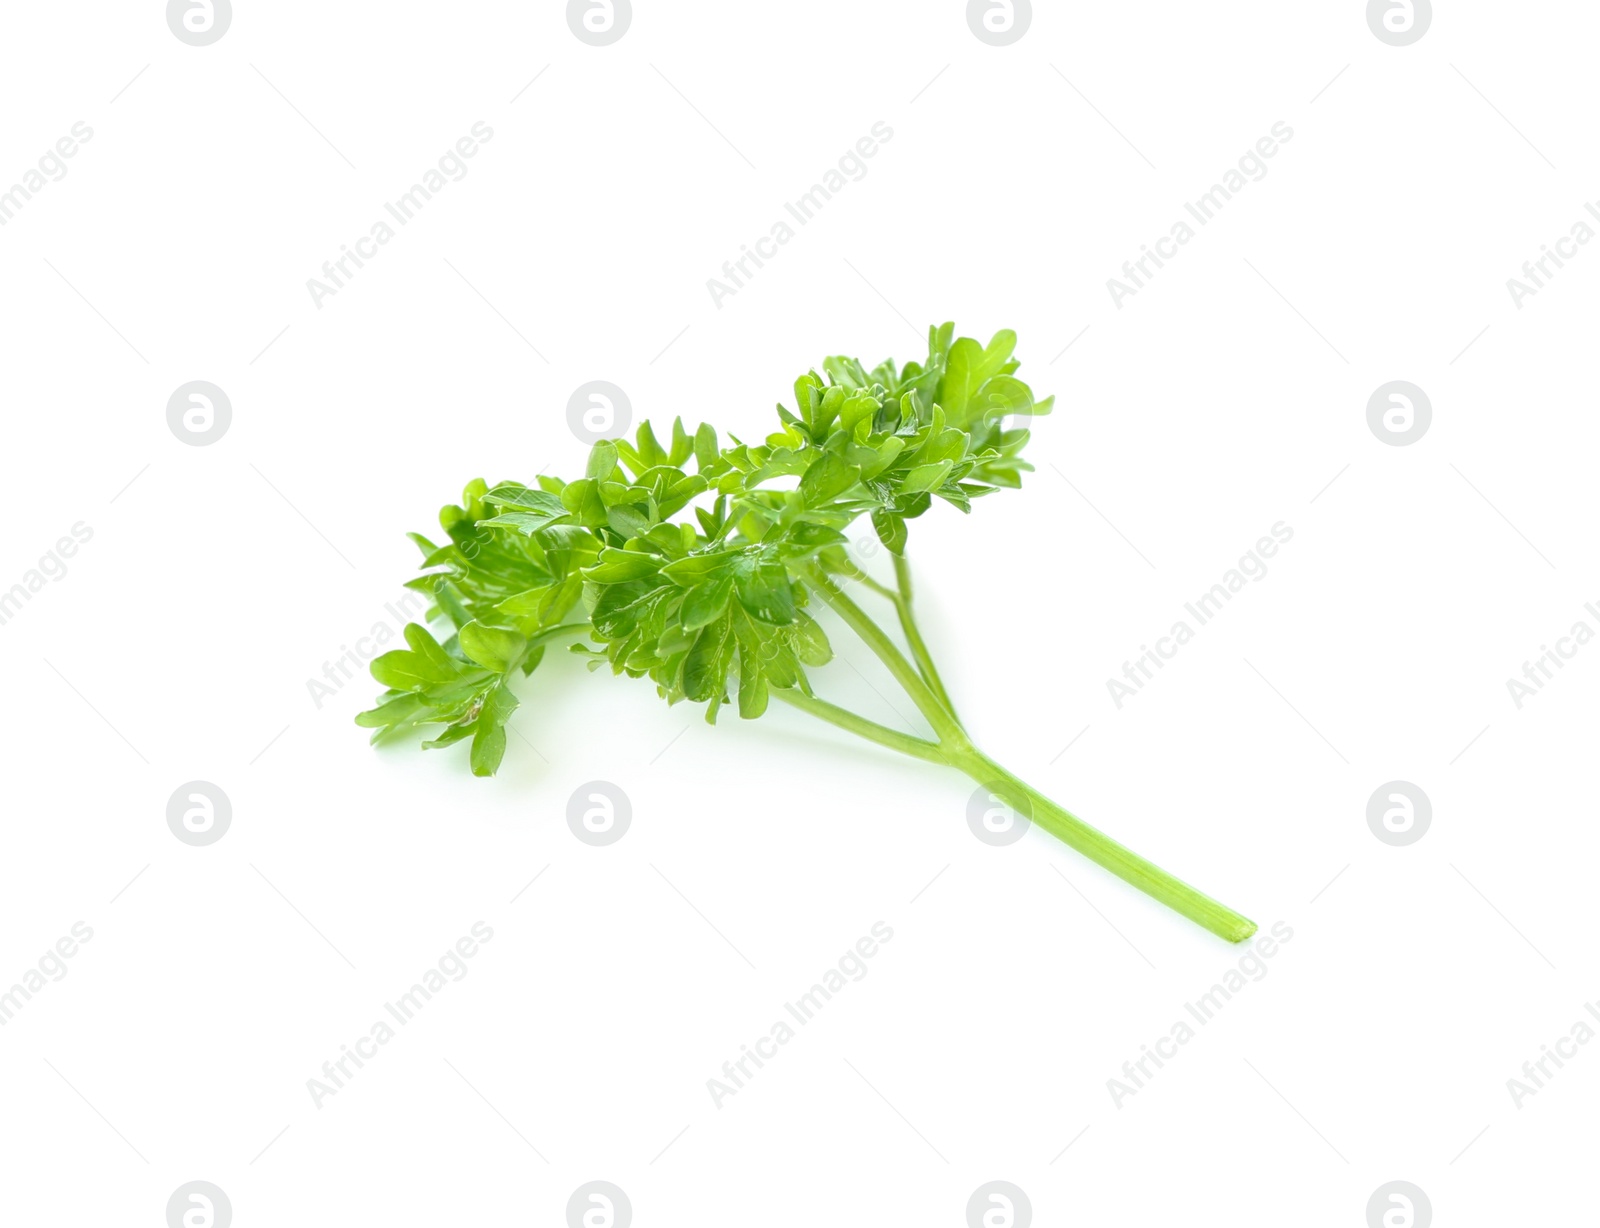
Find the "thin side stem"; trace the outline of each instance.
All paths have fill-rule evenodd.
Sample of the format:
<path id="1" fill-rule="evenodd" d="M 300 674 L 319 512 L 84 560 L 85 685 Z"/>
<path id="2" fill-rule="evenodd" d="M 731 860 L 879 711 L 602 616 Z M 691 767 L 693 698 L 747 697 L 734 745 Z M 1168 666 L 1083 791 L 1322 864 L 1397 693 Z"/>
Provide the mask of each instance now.
<path id="1" fill-rule="evenodd" d="M 953 738 L 959 743 L 966 743 L 958 724 L 941 701 L 929 688 L 916 669 L 882 629 L 843 592 L 819 567 L 812 565 L 803 572 L 807 581 L 882 661 L 932 727 L 942 743 Z"/>
<path id="2" fill-rule="evenodd" d="M 792 688 L 772 688 L 771 696 L 821 719 L 878 744 L 916 758 L 948 766 L 948 762 L 938 745 L 883 726 L 845 709 Z"/>
<path id="3" fill-rule="evenodd" d="M 893 561 L 898 589 L 895 603 L 900 623 L 913 657 L 927 685 L 959 725 L 954 706 L 946 690 L 915 620 L 912 605 L 912 590 L 909 566 L 903 555 L 894 554 Z"/>
<path id="4" fill-rule="evenodd" d="M 849 579 L 892 601 L 899 599 L 895 590 L 889 588 L 876 580 L 847 558 L 844 566 L 836 569 L 836 573 Z"/>

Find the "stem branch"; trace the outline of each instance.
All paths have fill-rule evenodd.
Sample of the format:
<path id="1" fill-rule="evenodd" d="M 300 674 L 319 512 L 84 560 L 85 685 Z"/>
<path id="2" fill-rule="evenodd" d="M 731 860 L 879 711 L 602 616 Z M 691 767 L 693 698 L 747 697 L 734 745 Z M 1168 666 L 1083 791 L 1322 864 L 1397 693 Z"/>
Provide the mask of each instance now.
<path id="1" fill-rule="evenodd" d="M 910 572 L 901 556 L 894 557 L 899 593 L 891 594 L 916 663 L 914 667 L 884 631 L 815 564 L 803 571 L 804 579 L 883 662 L 935 731 L 937 744 L 895 731 L 793 689 L 775 689 L 772 693 L 785 702 L 879 744 L 923 760 L 955 767 L 1021 814 L 1092 861 L 1228 942 L 1243 942 L 1256 932 L 1257 924 L 1152 863 L 1081 820 L 977 749 L 962 729 L 911 614 Z"/>
<path id="2" fill-rule="evenodd" d="M 900 623 L 913 657 L 927 685 L 954 719 L 959 720 L 915 620 L 912 607 L 912 591 L 909 565 L 903 556 L 896 554 L 893 559 L 898 591 L 894 598 Z"/>
<path id="3" fill-rule="evenodd" d="M 936 744 L 888 728 L 828 702 L 806 694 L 797 688 L 775 688 L 769 692 L 772 696 L 796 708 L 881 745 L 919 759 L 948 766 L 948 760 Z"/>
<path id="4" fill-rule="evenodd" d="M 942 744 L 953 738 L 965 742 L 959 726 L 945 705 L 926 684 L 915 668 L 883 630 L 833 582 L 820 567 L 814 564 L 803 571 L 804 578 L 882 661 L 932 727 Z"/>

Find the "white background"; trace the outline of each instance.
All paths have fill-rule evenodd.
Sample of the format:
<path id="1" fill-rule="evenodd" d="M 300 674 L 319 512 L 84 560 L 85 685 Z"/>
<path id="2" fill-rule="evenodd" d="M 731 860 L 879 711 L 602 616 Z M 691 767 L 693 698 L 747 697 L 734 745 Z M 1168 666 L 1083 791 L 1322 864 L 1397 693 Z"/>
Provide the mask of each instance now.
<path id="1" fill-rule="evenodd" d="M 969 1194 L 996 1178 L 1027 1191 L 1036 1224 L 1362 1225 L 1372 1191 L 1397 1178 L 1426 1190 L 1438 1225 L 1583 1222 L 1600 1054 L 1587 1048 L 1519 1110 L 1505 1082 L 1570 1028 L 1594 995 L 1592 708 L 1600 648 L 1586 648 L 1518 711 L 1505 684 L 1600 598 L 1592 535 L 1594 289 L 1600 254 L 1586 249 L 1519 310 L 1505 285 L 1600 194 L 1592 125 L 1593 5 L 1447 4 L 1412 47 L 1380 43 L 1358 2 L 1044 6 L 1012 47 L 980 43 L 957 3 L 637 4 L 625 38 L 597 49 L 570 34 L 560 4 L 239 4 L 225 38 L 197 49 L 170 34 L 160 4 L 9 5 L 0 46 L 0 185 L 15 182 L 80 119 L 95 135 L 0 231 L 5 419 L 0 590 L 20 581 L 79 520 L 94 536 L 0 631 L 6 771 L 0 985 L 16 980 L 80 920 L 95 936 L 0 1032 L 2 1199 L 13 1223 L 162 1224 L 168 1194 L 191 1179 L 223 1187 L 237 1224 L 564 1224 L 567 1195 L 591 1178 L 619 1184 L 646 1225 L 963 1224 Z M 1035 434 L 1026 489 L 915 522 L 910 545 L 930 642 L 971 731 L 985 749 L 1081 815 L 1293 941 L 1135 1096 L 1116 1105 L 1106 1085 L 1241 956 L 1036 831 L 1005 849 L 975 840 L 964 819 L 971 782 L 858 743 L 791 710 L 717 725 L 563 655 L 530 679 L 500 776 L 472 779 L 464 750 L 369 749 L 350 719 L 379 689 L 361 677 L 316 707 L 307 681 L 379 621 L 417 559 L 408 542 L 465 483 L 582 467 L 564 407 L 578 384 L 612 380 L 643 414 L 760 437 L 796 374 L 831 353 L 918 358 L 929 321 L 1018 330 L 1024 377 L 1060 401 Z M 1105 684 L 1279 520 L 1295 535 L 1253 584 L 1119 711 Z M 479 120 L 495 135 L 421 215 L 320 309 L 305 284 Z M 319 1109 L 306 1084 L 478 920 L 495 936 L 423 1013 Z M 720 1109 L 705 1086 L 878 920 L 895 936 L 812 1024 Z M 705 284 L 881 119 L 894 137 L 744 290 L 714 307 Z M 1115 307 L 1105 285 L 1280 120 L 1294 138 L 1140 293 Z M 627 791 L 633 827 L 611 848 L 583 846 L 566 827 L 567 797 L 595 778 Z M 1388 447 L 1366 425 L 1367 396 L 1394 378 L 1426 389 L 1434 421 L 1418 444 Z M 187 447 L 166 426 L 167 397 L 196 378 L 227 390 L 234 421 L 219 443 Z M 1367 798 L 1389 780 L 1415 781 L 1434 805 L 1424 839 L 1393 849 L 1367 829 Z M 167 797 L 199 778 L 232 798 L 226 837 L 194 849 L 167 830 Z M 843 661 L 817 673 L 818 690 L 894 723 L 869 656 L 832 623 Z"/>

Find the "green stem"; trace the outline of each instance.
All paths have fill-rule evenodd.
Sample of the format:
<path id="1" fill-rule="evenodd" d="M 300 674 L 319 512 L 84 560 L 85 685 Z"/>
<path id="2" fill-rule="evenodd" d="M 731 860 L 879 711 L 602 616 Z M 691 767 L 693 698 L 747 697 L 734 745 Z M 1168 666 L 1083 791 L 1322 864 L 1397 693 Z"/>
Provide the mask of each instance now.
<path id="1" fill-rule="evenodd" d="M 948 766 L 948 761 L 938 745 L 885 727 L 847 710 L 805 693 L 796 688 L 772 688 L 770 695 L 794 707 L 876 743 L 916 758 Z"/>
<path id="2" fill-rule="evenodd" d="M 941 700 L 937 697 L 887 634 L 863 611 L 814 563 L 803 572 L 805 579 L 882 661 L 932 727 L 942 744 L 952 737 L 965 741 L 959 725 Z"/>
<path id="3" fill-rule="evenodd" d="M 845 577 L 892 601 L 899 601 L 897 592 L 880 583 L 846 558 L 843 565 L 834 568 L 835 573 Z"/>
<path id="4" fill-rule="evenodd" d="M 953 764 L 1024 816 L 1077 851 L 1145 893 L 1229 942 L 1240 943 L 1256 933 L 1256 923 L 1155 865 L 1083 821 L 970 745 L 966 751 L 952 754 Z"/>
<path id="5" fill-rule="evenodd" d="M 959 723 L 953 704 L 944 686 L 914 618 L 912 607 L 912 590 L 909 566 L 903 555 L 894 554 L 893 559 L 898 591 L 894 598 L 899 621 L 911 652 L 926 683 L 954 719 Z"/>
<path id="6" fill-rule="evenodd" d="M 901 591 L 896 600 L 912 651 L 924 668 L 919 672 L 881 629 L 815 565 L 805 572 L 805 579 L 878 656 L 932 726 L 938 739 L 936 744 L 893 731 L 833 705 L 792 690 L 773 690 L 780 699 L 867 739 L 923 760 L 955 767 L 1043 829 L 1118 877 L 1229 942 L 1243 942 L 1257 931 L 1254 922 L 1160 868 L 1084 822 L 977 749 L 958 723 L 928 653 L 909 616 L 910 584 L 902 559 L 895 559 Z"/>

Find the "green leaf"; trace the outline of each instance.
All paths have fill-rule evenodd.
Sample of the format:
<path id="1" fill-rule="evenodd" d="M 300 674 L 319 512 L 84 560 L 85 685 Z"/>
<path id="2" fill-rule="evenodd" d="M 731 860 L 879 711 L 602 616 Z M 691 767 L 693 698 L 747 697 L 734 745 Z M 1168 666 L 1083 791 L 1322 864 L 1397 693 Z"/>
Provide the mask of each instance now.
<path id="1" fill-rule="evenodd" d="M 708 424 L 700 424 L 694 438 L 694 451 L 698 471 L 703 473 L 717 463 L 719 457 L 717 433 L 713 427 Z"/>
<path id="2" fill-rule="evenodd" d="M 526 536 L 531 536 L 567 516 L 567 512 L 563 509 L 555 515 L 517 511 L 504 512 L 497 516 L 477 522 L 480 527 L 501 527 L 514 529 Z"/>
<path id="3" fill-rule="evenodd" d="M 357 715 L 354 722 L 359 726 L 373 728 L 387 728 L 413 723 L 420 714 L 433 711 L 433 707 L 425 698 L 414 693 L 406 693 L 395 697 Z"/>
<path id="4" fill-rule="evenodd" d="M 824 369 L 836 383 L 848 389 L 864 387 L 869 381 L 859 360 L 851 357 L 841 356 L 831 356 L 824 360 Z"/>
<path id="5" fill-rule="evenodd" d="M 672 515 L 679 511 L 696 495 L 707 489 L 707 478 L 697 475 L 681 477 L 669 483 L 658 499 L 660 515 L 664 517 Z"/>
<path id="6" fill-rule="evenodd" d="M 810 507 L 819 507 L 831 501 L 855 485 L 859 479 L 860 471 L 857 466 L 849 464 L 838 454 L 830 451 L 824 453 L 813 461 L 802 477 L 799 486 L 800 497 Z"/>
<path id="7" fill-rule="evenodd" d="M 833 657 L 831 646 L 822 627 L 806 613 L 801 611 L 796 613 L 795 636 L 796 650 L 801 661 L 810 666 L 821 666 L 827 664 Z"/>
<path id="8" fill-rule="evenodd" d="M 906 446 L 907 440 L 901 436 L 887 436 L 877 447 L 877 461 L 863 467 L 862 474 L 863 478 L 869 481 L 877 477 L 893 463 Z"/>
<path id="9" fill-rule="evenodd" d="M 618 450 L 613 442 L 602 440 L 593 445 L 587 463 L 586 476 L 596 481 L 608 480 L 617 466 L 618 458 Z"/>
<path id="10" fill-rule="evenodd" d="M 636 450 L 647 469 L 669 463 L 669 455 L 658 442 L 648 421 L 643 421 L 636 431 Z"/>
<path id="11" fill-rule="evenodd" d="M 500 685 L 491 690 L 477 718 L 470 755 L 470 766 L 473 774 L 481 777 L 493 775 L 501 763 L 506 746 L 505 723 L 518 705 L 517 699 L 506 686 Z"/>
<path id="12" fill-rule="evenodd" d="M 880 540 L 892 554 L 903 556 L 908 536 L 907 529 L 903 518 L 880 508 L 872 513 L 871 520 Z"/>
<path id="13" fill-rule="evenodd" d="M 406 535 L 421 551 L 425 559 L 434 554 L 439 548 L 426 537 L 421 534 L 411 532 Z"/>
<path id="14" fill-rule="evenodd" d="M 455 586 L 448 581 L 439 581 L 434 590 L 439 607 L 457 629 L 471 621 L 471 616 L 466 609 Z"/>
<path id="15" fill-rule="evenodd" d="M 420 743 L 424 749 L 433 749 L 446 747 L 474 735 L 478 727 L 474 720 L 450 725 L 435 737 Z"/>
<path id="16" fill-rule="evenodd" d="M 406 635 L 408 643 L 423 646 L 417 651 L 395 650 L 376 656 L 369 665 L 369 671 L 375 680 L 392 690 L 410 691 L 453 681 L 458 677 L 465 667 L 447 655 L 418 624 L 407 624 Z"/>
<path id="17" fill-rule="evenodd" d="M 574 574 L 569 576 L 559 584 L 551 587 L 539 606 L 539 618 L 541 623 L 547 625 L 560 622 L 576 604 L 582 595 L 582 581 L 580 575 Z"/>
<path id="18" fill-rule="evenodd" d="M 459 638 L 462 651 L 472 660 L 486 668 L 503 674 L 515 665 L 527 648 L 527 638 L 517 632 L 486 626 L 474 620 L 460 629 Z"/>
<path id="19" fill-rule="evenodd" d="M 475 731 L 470 752 L 470 768 L 473 774 L 480 777 L 487 777 L 495 774 L 503 758 L 507 741 L 504 728 L 496 725 L 480 724 Z"/>
<path id="20" fill-rule="evenodd" d="M 426 658 L 437 668 L 452 675 L 458 669 L 457 664 L 445 651 L 425 627 L 416 623 L 408 623 L 403 630 L 403 637 L 412 650 Z"/>
<path id="21" fill-rule="evenodd" d="M 641 537 L 647 534 L 652 526 L 653 521 L 646 507 L 625 505 L 608 506 L 606 523 L 613 532 L 624 539 Z"/>
<path id="22" fill-rule="evenodd" d="M 801 522 L 794 525 L 790 532 L 790 540 L 797 549 L 794 554 L 808 554 L 832 545 L 844 544 L 848 539 L 842 532 L 826 524 Z"/>
<path id="23" fill-rule="evenodd" d="M 549 515 L 559 517 L 566 512 L 558 495 L 542 490 L 529 488 L 519 483 L 501 483 L 484 495 L 484 501 L 506 511 L 515 511 Z"/>
<path id="24" fill-rule="evenodd" d="M 795 686 L 799 680 L 799 667 L 793 646 L 788 641 L 793 638 L 784 628 L 771 627 L 755 621 L 737 605 L 734 609 L 735 629 L 742 662 L 749 661 L 759 670 L 770 685 L 781 689 Z"/>
<path id="25" fill-rule="evenodd" d="M 969 397 L 975 385 L 975 369 L 983 362 L 983 350 L 972 338 L 960 338 L 952 346 L 946 360 L 945 376 L 939 387 L 937 400 L 949 420 L 960 424 L 966 420 Z"/>
<path id="26" fill-rule="evenodd" d="M 683 688 L 685 696 L 692 700 L 703 701 L 722 694 L 725 688 L 727 666 L 726 651 L 731 633 L 731 621 L 725 615 L 699 631 L 684 661 Z"/>
<path id="27" fill-rule="evenodd" d="M 640 581 L 604 586 L 595 600 L 590 615 L 592 625 L 601 638 L 618 639 L 631 635 L 637 627 L 641 618 L 648 614 L 654 603 L 665 599 L 665 589 L 648 587 Z"/>
<path id="28" fill-rule="evenodd" d="M 816 421 L 818 408 L 821 402 L 821 384 L 816 375 L 810 371 L 796 379 L 794 387 L 797 409 L 801 419 L 809 425 Z"/>
<path id="29" fill-rule="evenodd" d="M 920 493 L 934 490 L 943 485 L 954 463 L 949 460 L 942 460 L 934 463 L 919 465 L 910 470 L 900 484 L 901 491 L 907 494 Z"/>
<path id="30" fill-rule="evenodd" d="M 659 556 L 638 551 L 623 550 L 607 547 L 600 552 L 598 564 L 581 572 L 586 580 L 607 584 L 623 583 L 655 575 L 661 568 L 661 560 Z"/>
<path id="31" fill-rule="evenodd" d="M 696 630 L 719 618 L 726 610 L 731 599 L 733 588 L 733 575 L 725 574 L 719 577 L 704 580 L 694 585 L 686 592 L 680 611 L 680 621 L 685 630 Z"/>
<path id="32" fill-rule="evenodd" d="M 783 565 L 775 561 L 762 561 L 754 564 L 742 559 L 734 571 L 735 592 L 741 606 L 754 617 L 769 624 L 786 625 L 794 620 L 795 607 L 791 582 Z"/>
<path id="33" fill-rule="evenodd" d="M 748 650 L 740 647 L 740 670 L 738 692 L 739 713 L 742 719 L 757 719 L 765 712 L 769 699 L 767 683 L 758 660 L 752 658 Z"/>
<path id="34" fill-rule="evenodd" d="M 1011 414 L 1031 414 L 1035 408 L 1031 390 L 1024 382 L 1008 375 L 998 375 L 988 380 L 980 390 L 983 414 L 994 419 Z"/>
<path id="35" fill-rule="evenodd" d="M 508 616 L 519 617 L 530 617 L 538 619 L 550 589 L 549 585 L 531 588 L 506 598 L 499 602 L 497 607 L 498 611 Z"/>
<path id="36" fill-rule="evenodd" d="M 1016 333 L 1009 329 L 1001 329 L 994 334 L 984 351 L 981 360 L 972 374 L 977 385 L 981 385 L 1003 371 L 1014 350 L 1017 339 Z"/>
<path id="37" fill-rule="evenodd" d="M 374 679 L 384 686 L 394 690 L 411 691 L 451 680 L 452 675 L 441 673 L 418 654 L 402 650 L 395 650 L 378 656 L 369 664 L 369 671 Z"/>
<path id="38" fill-rule="evenodd" d="M 668 564 L 660 569 L 662 575 L 678 584 L 688 586 L 720 573 L 743 552 L 734 550 L 727 550 L 691 555 Z"/>
<path id="39" fill-rule="evenodd" d="M 672 443 L 669 458 L 669 463 L 674 466 L 682 466 L 693 453 L 694 447 L 691 437 L 687 434 L 681 417 L 677 417 L 674 421 L 672 432 Z"/>
<path id="40" fill-rule="evenodd" d="M 843 432 L 865 442 L 858 430 L 864 425 L 869 432 L 871 425 L 879 410 L 879 401 L 868 393 L 847 398 L 841 406 L 839 419 Z"/>
<path id="41" fill-rule="evenodd" d="M 606 507 L 600 496 L 598 482 L 590 478 L 584 478 L 568 484 L 561 493 L 560 497 L 565 510 L 570 511 L 580 524 L 593 528 L 606 525 Z"/>

